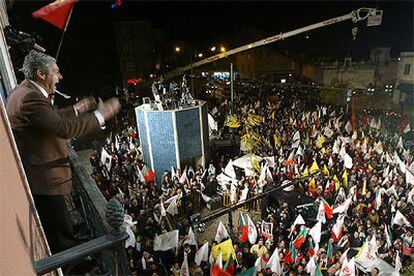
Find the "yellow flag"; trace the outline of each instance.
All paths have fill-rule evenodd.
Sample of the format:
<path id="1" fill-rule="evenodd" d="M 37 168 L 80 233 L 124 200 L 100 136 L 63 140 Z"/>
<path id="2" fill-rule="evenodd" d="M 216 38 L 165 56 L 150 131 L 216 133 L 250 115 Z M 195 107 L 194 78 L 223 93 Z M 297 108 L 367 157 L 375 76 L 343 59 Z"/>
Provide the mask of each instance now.
<path id="1" fill-rule="evenodd" d="M 302 174 L 303 177 L 304 175 L 304 177 L 309 175 L 309 172 L 307 167 L 306 167 Z"/>
<path id="2" fill-rule="evenodd" d="M 323 172 L 325 175 L 329 177 L 330 175 L 330 173 L 326 165 L 324 165 Z"/>
<path id="3" fill-rule="evenodd" d="M 230 255 L 232 255 L 234 260 L 236 259 L 236 255 L 234 249 L 231 239 L 227 239 L 227 240 L 223 242 L 212 247 L 212 255 L 214 259 L 218 259 L 217 258 L 220 252 L 222 253 L 222 259 L 225 261 L 229 259 Z"/>
<path id="4" fill-rule="evenodd" d="M 316 143 L 317 148 L 321 148 L 323 147 L 323 143 L 327 142 L 326 141 L 326 138 L 323 136 L 319 137 L 319 138 Z"/>
<path id="5" fill-rule="evenodd" d="M 322 155 L 325 155 L 326 151 L 325 147 L 322 147 L 321 151 Z"/>
<path id="6" fill-rule="evenodd" d="M 356 257 L 357 258 L 361 257 L 361 256 L 365 250 L 366 246 L 367 246 L 367 242 L 364 242 L 357 254 Z"/>
<path id="7" fill-rule="evenodd" d="M 273 111 L 271 115 L 272 120 L 276 119 L 275 118 L 275 111 Z"/>
<path id="8" fill-rule="evenodd" d="M 333 178 L 335 185 L 335 191 L 339 190 L 340 186 L 340 182 L 336 175 L 335 174 Z"/>
<path id="9" fill-rule="evenodd" d="M 371 171 L 373 171 L 373 167 L 369 164 L 368 166 L 368 170 Z"/>
<path id="10" fill-rule="evenodd" d="M 293 124 L 293 120 L 291 116 L 289 119 L 289 124 L 292 125 Z"/>
<path id="11" fill-rule="evenodd" d="M 274 137 L 275 147 L 278 148 L 280 147 L 281 143 L 279 138 L 275 133 Z"/>
<path id="12" fill-rule="evenodd" d="M 318 165 L 316 161 L 317 160 L 315 160 L 312 165 L 310 169 L 310 173 L 312 174 L 320 170 Z"/>
<path id="13" fill-rule="evenodd" d="M 316 183 L 315 178 L 311 178 L 309 182 L 309 186 L 313 189 L 315 189 Z"/>
<path id="14" fill-rule="evenodd" d="M 363 180 L 363 184 L 362 193 L 361 192 L 362 195 L 366 195 L 366 180 Z"/>
<path id="15" fill-rule="evenodd" d="M 345 188 L 348 186 L 348 176 L 346 168 L 342 176 L 343 183 Z"/>

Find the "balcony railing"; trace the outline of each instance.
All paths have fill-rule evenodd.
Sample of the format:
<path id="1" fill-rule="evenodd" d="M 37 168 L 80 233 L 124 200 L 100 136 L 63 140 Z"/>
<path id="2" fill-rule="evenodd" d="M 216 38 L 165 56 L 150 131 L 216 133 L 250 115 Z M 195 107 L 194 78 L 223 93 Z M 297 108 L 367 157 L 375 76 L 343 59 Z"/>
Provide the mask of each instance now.
<path id="1" fill-rule="evenodd" d="M 60 267 L 67 267 L 69 272 L 71 267 L 84 261 L 88 257 L 96 262 L 94 269 L 101 275 L 128 275 L 130 274 L 124 246 L 124 241 L 129 237 L 122 226 L 124 217 L 124 211 L 120 202 L 116 199 L 112 199 L 107 202 L 86 170 L 82 165 L 76 153 L 73 149 L 69 148 L 69 158 L 72 166 L 73 184 L 73 191 L 72 196 L 69 200 L 73 209 L 80 217 L 80 228 L 84 229 L 83 235 L 88 241 L 64 251 L 38 261 L 35 264 L 35 271 L 39 275 L 55 270 Z"/>

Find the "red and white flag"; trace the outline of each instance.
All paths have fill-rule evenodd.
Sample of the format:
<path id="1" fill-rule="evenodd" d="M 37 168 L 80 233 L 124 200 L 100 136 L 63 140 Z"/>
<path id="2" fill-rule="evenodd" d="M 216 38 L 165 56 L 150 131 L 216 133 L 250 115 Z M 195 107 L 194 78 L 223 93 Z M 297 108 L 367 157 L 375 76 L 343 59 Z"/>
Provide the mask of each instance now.
<path id="1" fill-rule="evenodd" d="M 341 239 L 343 231 L 343 227 L 345 216 L 346 215 L 340 215 L 337 219 L 336 223 L 335 224 L 332 229 L 332 237 L 334 238 L 335 242 L 337 242 Z"/>
<path id="2" fill-rule="evenodd" d="M 255 244 L 258 236 L 258 233 L 255 225 L 249 215 L 246 212 L 246 217 L 248 229 L 248 237 L 250 244 Z"/>
<path id="3" fill-rule="evenodd" d="M 353 258 L 348 262 L 347 259 L 345 259 L 342 265 L 339 275 L 342 276 L 355 276 L 356 274 L 355 263 L 355 259 Z"/>
<path id="4" fill-rule="evenodd" d="M 62 30 L 65 31 L 73 8 L 74 4 L 80 0 L 57 0 L 40 9 L 32 13 L 32 17 L 42 19 Z"/>
<path id="5" fill-rule="evenodd" d="M 229 237 L 228 231 L 227 230 L 223 223 L 220 220 L 219 224 L 215 237 L 215 239 L 213 239 L 217 242 L 221 242 L 224 239 Z"/>

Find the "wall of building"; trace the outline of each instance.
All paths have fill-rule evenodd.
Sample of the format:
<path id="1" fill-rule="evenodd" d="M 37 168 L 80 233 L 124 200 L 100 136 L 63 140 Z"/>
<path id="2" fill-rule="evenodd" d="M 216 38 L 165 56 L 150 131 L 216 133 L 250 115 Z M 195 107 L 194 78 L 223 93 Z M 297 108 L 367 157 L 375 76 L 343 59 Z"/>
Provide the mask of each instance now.
<path id="1" fill-rule="evenodd" d="M 1 187 L 2 191 L 0 194 L 0 219 L 1 223 L 0 244 L 0 275 L 35 275 L 34 268 L 34 262 L 45 257 L 50 253 L 47 244 L 33 201 L 28 183 L 15 145 L 2 100 L 0 100 L 0 138 L 1 144 L 0 149 L 1 153 L 0 164 Z"/>
<path id="2" fill-rule="evenodd" d="M 358 87 L 367 87 L 371 84 L 375 84 L 375 67 L 370 65 L 365 65 L 361 64 L 357 65 L 352 64 L 351 66 L 343 66 L 343 63 L 336 62 L 332 64 L 322 66 L 322 77 L 323 85 L 327 86 L 331 86 Z"/>
<path id="3" fill-rule="evenodd" d="M 162 38 L 161 32 L 158 30 L 153 28 L 149 22 L 145 21 L 124 21 L 124 22 L 115 22 L 115 31 L 117 48 L 120 62 L 120 69 L 124 86 L 126 86 L 128 79 L 139 79 L 148 78 L 149 73 L 155 70 L 155 64 L 157 63 L 158 55 L 156 50 L 156 46 Z"/>
<path id="4" fill-rule="evenodd" d="M 262 79 L 273 81 L 279 81 L 284 76 L 286 76 L 290 73 L 294 73 L 297 75 L 302 76 L 315 81 L 319 81 L 320 75 L 318 66 L 296 60 L 275 52 L 267 48 L 258 48 L 235 55 L 235 67 L 237 72 L 244 76 L 251 78 Z"/>

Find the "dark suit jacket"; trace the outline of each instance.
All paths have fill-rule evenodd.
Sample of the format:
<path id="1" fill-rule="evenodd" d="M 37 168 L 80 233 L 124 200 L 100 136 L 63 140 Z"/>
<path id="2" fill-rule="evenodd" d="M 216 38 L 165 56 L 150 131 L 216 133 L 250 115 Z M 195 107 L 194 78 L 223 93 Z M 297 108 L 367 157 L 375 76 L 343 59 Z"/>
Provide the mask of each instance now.
<path id="1" fill-rule="evenodd" d="M 68 158 L 68 153 L 66 143 L 66 139 L 94 134 L 100 130 L 99 122 L 93 114 L 89 113 L 76 117 L 72 106 L 58 110 L 53 109 L 48 98 L 46 98 L 29 80 L 24 80 L 21 84 L 16 87 L 8 98 L 6 107 L 7 113 L 17 144 L 31 189 L 33 194 L 48 195 L 64 195 L 70 193 L 72 184 L 71 170 Z"/>

